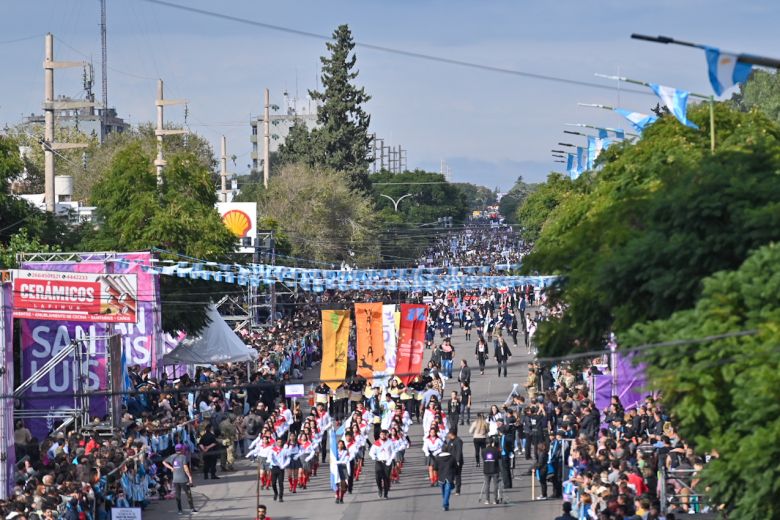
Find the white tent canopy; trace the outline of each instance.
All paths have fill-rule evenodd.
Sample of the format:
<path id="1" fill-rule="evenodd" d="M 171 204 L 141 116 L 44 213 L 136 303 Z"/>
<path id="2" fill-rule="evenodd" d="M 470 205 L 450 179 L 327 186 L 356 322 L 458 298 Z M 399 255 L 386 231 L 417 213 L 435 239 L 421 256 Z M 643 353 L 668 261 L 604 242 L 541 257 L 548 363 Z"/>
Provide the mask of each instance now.
<path id="1" fill-rule="evenodd" d="M 163 365 L 170 365 L 182 364 L 187 365 L 233 363 L 247 362 L 257 359 L 257 353 L 253 348 L 249 347 L 237 336 L 220 315 L 212 303 L 207 310 L 209 323 L 198 338 L 182 340 L 171 352 L 163 356 Z"/>

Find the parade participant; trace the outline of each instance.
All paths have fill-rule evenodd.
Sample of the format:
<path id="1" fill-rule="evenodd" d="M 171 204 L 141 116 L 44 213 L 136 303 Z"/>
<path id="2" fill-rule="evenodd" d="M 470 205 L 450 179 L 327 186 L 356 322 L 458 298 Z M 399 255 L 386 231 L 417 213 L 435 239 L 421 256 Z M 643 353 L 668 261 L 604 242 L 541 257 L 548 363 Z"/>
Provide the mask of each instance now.
<path id="1" fill-rule="evenodd" d="M 288 483 L 290 492 L 294 494 L 297 493 L 298 477 L 299 472 L 302 471 L 302 463 L 300 459 L 300 449 L 298 443 L 297 438 L 290 433 L 285 449 L 289 460 L 286 470 Z"/>
<path id="2" fill-rule="evenodd" d="M 193 514 L 198 514 L 194 506 L 191 487 L 193 485 L 191 472 L 187 457 L 184 453 L 185 449 L 183 444 L 177 444 L 175 447 L 175 453 L 163 461 L 163 465 L 171 471 L 173 476 L 172 481 L 174 485 L 178 514 L 183 514 L 182 507 L 181 496 L 182 490 L 186 494 L 190 508 Z"/>
<path id="3" fill-rule="evenodd" d="M 409 443 L 405 435 L 403 435 L 399 429 L 400 424 L 396 421 L 390 431 L 389 437 L 389 441 L 392 442 L 393 450 L 395 454 L 390 477 L 391 482 L 400 482 L 400 476 L 403 466 L 405 454 L 405 450 L 409 447 Z"/>
<path id="4" fill-rule="evenodd" d="M 461 399 L 459 396 L 457 391 L 451 391 L 451 397 L 447 404 L 447 414 L 449 417 L 453 428 L 456 429 L 459 421 L 459 417 L 461 409 Z"/>
<path id="5" fill-rule="evenodd" d="M 511 357 L 511 352 L 508 345 L 499 331 L 494 341 L 494 356 L 498 364 L 498 375 L 500 378 L 503 370 L 503 377 L 507 377 L 507 365 L 509 357 Z"/>
<path id="6" fill-rule="evenodd" d="M 478 361 L 478 363 L 480 370 L 480 374 L 484 376 L 486 361 L 489 355 L 487 343 L 483 337 L 480 337 L 476 345 L 475 350 L 475 356 Z"/>
<path id="7" fill-rule="evenodd" d="M 325 462 L 325 454 L 327 450 L 327 441 L 328 435 L 326 435 L 327 430 L 331 427 L 332 423 L 331 417 L 324 403 L 319 403 L 316 407 L 316 424 L 318 429 L 322 435 L 320 446 L 320 453 L 322 453 L 322 462 Z"/>
<path id="8" fill-rule="evenodd" d="M 344 492 L 347 489 L 349 476 L 350 454 L 343 439 L 338 441 L 337 449 L 336 462 L 338 474 L 338 479 L 336 493 L 336 503 L 343 503 Z"/>
<path id="9" fill-rule="evenodd" d="M 452 378 L 453 368 L 453 358 L 455 350 L 448 336 L 446 337 L 440 346 L 441 354 L 441 363 L 443 375 L 448 378 Z"/>
<path id="10" fill-rule="evenodd" d="M 439 431 L 437 427 L 431 427 L 428 434 L 425 438 L 423 444 L 423 452 L 426 456 L 426 464 L 428 468 L 429 478 L 431 487 L 437 485 L 437 480 L 434 457 L 442 448 L 444 444 L 443 440 L 439 436 Z"/>
<path id="11" fill-rule="evenodd" d="M 470 383 L 466 382 L 461 383 L 461 408 L 459 416 L 460 416 L 460 424 L 463 425 L 465 416 L 466 424 L 471 424 L 470 415 L 472 403 L 472 392 L 470 387 Z"/>
<path id="12" fill-rule="evenodd" d="M 272 520 L 270 517 L 266 516 L 267 509 L 265 505 L 261 504 L 257 506 L 257 515 L 255 520 Z"/>
<path id="13" fill-rule="evenodd" d="M 272 486 L 274 493 L 274 501 L 283 502 L 284 488 L 283 481 L 284 473 L 290 462 L 283 438 L 278 438 L 275 445 L 270 451 L 268 459 L 271 475 Z"/>
<path id="14" fill-rule="evenodd" d="M 258 477 L 260 480 L 262 488 L 268 489 L 271 484 L 271 475 L 269 461 L 270 452 L 274 445 L 270 431 L 266 430 L 250 445 L 248 456 L 246 457 L 255 459 L 258 465 Z"/>
<path id="15" fill-rule="evenodd" d="M 353 423 L 351 429 L 355 443 L 354 458 L 354 480 L 358 481 L 362 472 L 364 461 L 364 451 L 367 440 L 363 432 L 367 427 L 367 423 L 363 422 L 359 423 Z"/>
<path id="16" fill-rule="evenodd" d="M 459 371 L 458 380 L 459 383 L 466 383 L 470 384 L 471 378 L 471 369 L 468 365 L 467 359 L 461 359 L 461 366 Z"/>
<path id="17" fill-rule="evenodd" d="M 301 468 L 299 472 L 299 480 L 298 484 L 302 489 L 306 489 L 310 478 L 312 462 L 317 456 L 317 445 L 311 442 L 309 435 L 304 431 L 298 436 L 299 450 L 299 458 L 301 462 Z"/>
<path id="18" fill-rule="evenodd" d="M 352 432 L 350 431 L 346 431 L 342 440 L 343 440 L 349 453 L 348 475 L 347 482 L 347 493 L 352 494 L 354 482 L 355 468 L 355 461 L 357 450 L 357 445 Z"/>
<path id="19" fill-rule="evenodd" d="M 375 461 L 375 474 L 378 491 L 378 496 L 387 500 L 390 487 L 390 474 L 395 455 L 393 442 L 388 439 L 388 430 L 381 430 L 379 439 L 374 442 L 369 451 L 370 458 Z"/>
<path id="20" fill-rule="evenodd" d="M 465 334 L 465 340 L 470 342 L 471 338 L 471 332 L 473 325 L 474 319 L 471 311 L 467 309 L 465 312 L 463 320 L 463 326 Z"/>
<path id="21" fill-rule="evenodd" d="M 476 459 L 476 466 L 479 467 L 482 460 L 481 455 L 481 451 L 487 447 L 487 435 L 489 431 L 489 426 L 482 413 L 478 413 L 475 422 L 470 426 L 469 430 L 472 435 Z"/>
<path id="22" fill-rule="evenodd" d="M 441 484 L 442 504 L 443 511 L 449 511 L 449 506 L 450 496 L 452 492 L 456 470 L 456 462 L 455 457 L 445 449 L 438 453 L 434 458 L 435 472 L 438 484 Z"/>

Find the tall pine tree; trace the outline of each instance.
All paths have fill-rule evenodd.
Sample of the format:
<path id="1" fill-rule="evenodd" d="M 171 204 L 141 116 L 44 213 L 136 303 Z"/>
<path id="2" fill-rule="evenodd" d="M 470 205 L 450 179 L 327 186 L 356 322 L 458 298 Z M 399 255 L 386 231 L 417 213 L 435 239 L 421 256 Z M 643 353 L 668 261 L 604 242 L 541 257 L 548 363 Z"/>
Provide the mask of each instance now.
<path id="1" fill-rule="evenodd" d="M 333 41 L 325 44 L 331 56 L 321 56 L 323 91 L 309 91 L 310 96 L 318 102 L 318 127 L 308 133 L 302 123 L 297 124 L 287 137 L 285 144 L 280 147 L 280 158 L 283 163 L 301 162 L 317 167 L 332 169 L 348 176 L 352 188 L 367 191 L 371 190 L 368 178 L 369 155 L 372 137 L 367 133 L 371 117 L 361 106 L 371 99 L 364 89 L 352 83 L 357 78 L 356 57 L 353 51 L 355 45 L 348 25 L 341 25 L 333 32 Z M 309 153 L 301 153 L 307 149 Z"/>

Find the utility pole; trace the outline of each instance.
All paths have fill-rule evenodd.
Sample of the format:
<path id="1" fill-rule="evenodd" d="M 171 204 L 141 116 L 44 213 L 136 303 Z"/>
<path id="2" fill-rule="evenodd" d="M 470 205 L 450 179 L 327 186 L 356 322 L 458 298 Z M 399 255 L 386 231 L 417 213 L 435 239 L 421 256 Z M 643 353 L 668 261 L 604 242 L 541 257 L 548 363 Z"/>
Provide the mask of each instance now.
<path id="1" fill-rule="evenodd" d="M 376 149 L 377 138 L 376 133 L 372 133 L 372 141 L 373 163 L 373 173 L 377 173 L 376 159 L 377 161 L 377 147 Z"/>
<path id="2" fill-rule="evenodd" d="M 101 43 L 102 63 L 101 67 L 102 83 L 102 96 L 103 110 L 102 115 L 101 142 L 104 141 L 107 133 L 108 115 L 108 103 L 107 94 L 108 90 L 107 69 L 107 34 L 106 11 L 106 0 L 100 0 L 101 18 L 100 28 L 101 32 Z"/>
<path id="3" fill-rule="evenodd" d="M 385 147 L 384 139 L 379 139 L 382 143 L 380 149 L 380 171 L 385 169 L 385 151 L 386 145 Z"/>
<path id="4" fill-rule="evenodd" d="M 267 189 L 270 175 L 270 95 L 269 90 L 267 87 L 264 92 L 264 117 L 263 115 L 264 122 L 263 124 L 264 140 L 263 169 L 263 178 L 264 188 Z"/>
<path id="5" fill-rule="evenodd" d="M 169 105 L 177 105 L 186 104 L 187 100 L 168 99 L 164 99 L 164 87 L 162 79 L 158 79 L 157 90 L 157 98 L 155 103 L 157 111 L 157 125 L 155 130 L 155 134 L 157 139 L 157 156 L 154 162 L 156 169 L 157 181 L 158 185 L 162 185 L 162 170 L 167 163 L 163 156 L 163 136 L 168 135 L 179 135 L 188 133 L 183 129 L 164 129 L 164 106 Z"/>
<path id="6" fill-rule="evenodd" d="M 403 150 L 401 146 L 399 145 L 398 149 L 399 155 L 399 172 L 403 172 L 406 171 L 406 164 L 404 154 L 408 150 Z"/>
<path id="7" fill-rule="evenodd" d="M 224 203 L 228 202 L 227 197 L 227 152 L 226 138 L 223 134 L 221 137 L 221 155 L 220 159 L 221 191 L 221 201 Z"/>
<path id="8" fill-rule="evenodd" d="M 45 36 L 45 59 L 43 64 L 44 72 L 44 137 L 42 145 L 44 152 L 45 200 L 47 212 L 55 213 L 56 209 L 55 176 L 55 167 L 54 154 L 56 150 L 66 149 L 83 148 L 88 145 L 80 143 L 54 143 L 55 135 L 54 118 L 56 109 L 77 109 L 95 106 L 93 102 L 71 101 L 63 101 L 55 102 L 54 87 L 54 69 L 61 68 L 84 67 L 86 62 L 68 61 L 54 61 L 54 52 L 53 35 L 48 32 Z"/>

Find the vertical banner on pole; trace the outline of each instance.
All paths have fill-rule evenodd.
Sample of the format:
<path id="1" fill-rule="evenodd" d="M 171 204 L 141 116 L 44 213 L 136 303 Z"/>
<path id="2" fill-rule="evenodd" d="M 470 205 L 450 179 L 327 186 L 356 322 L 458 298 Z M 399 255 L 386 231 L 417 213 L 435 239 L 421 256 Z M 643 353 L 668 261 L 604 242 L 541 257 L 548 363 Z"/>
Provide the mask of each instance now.
<path id="1" fill-rule="evenodd" d="M 341 381 L 346 378 L 347 366 L 348 342 L 351 322 L 348 310 L 322 310 L 322 359 L 320 379 L 331 383 Z"/>
<path id="2" fill-rule="evenodd" d="M 374 378 L 374 374 L 378 372 L 383 374 L 386 368 L 385 350 L 383 337 L 382 316 L 382 303 L 355 303 L 355 311 L 357 338 L 357 374 L 369 380 Z"/>
<path id="3" fill-rule="evenodd" d="M 396 364 L 396 374 L 402 374 L 401 379 L 406 386 L 422 371 L 423 353 L 428 309 L 427 305 L 411 304 L 401 304 L 401 320 L 397 347 Z"/>
<path id="4" fill-rule="evenodd" d="M 396 360 L 397 334 L 395 315 L 397 314 L 395 311 L 396 305 L 382 305 L 382 322 L 386 367 L 385 374 L 390 375 L 395 374 Z"/>

